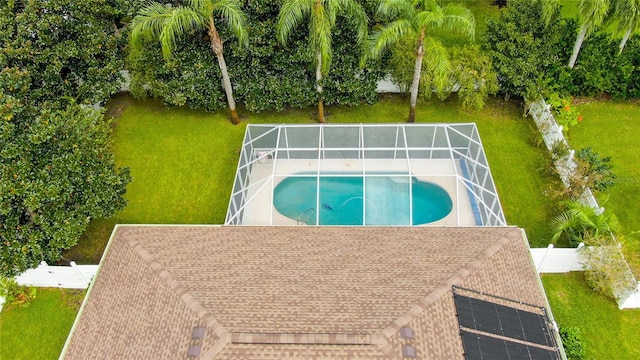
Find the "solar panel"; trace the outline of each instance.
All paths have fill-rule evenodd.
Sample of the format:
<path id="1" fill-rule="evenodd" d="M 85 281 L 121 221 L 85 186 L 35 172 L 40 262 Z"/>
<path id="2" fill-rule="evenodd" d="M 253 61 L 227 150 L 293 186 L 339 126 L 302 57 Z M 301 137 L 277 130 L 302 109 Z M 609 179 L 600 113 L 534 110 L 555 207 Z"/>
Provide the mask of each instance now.
<path id="1" fill-rule="evenodd" d="M 560 358 L 558 351 L 528 345 L 494 337 L 478 334 L 462 330 L 461 333 L 465 355 L 465 359 L 470 360 L 511 360 L 515 359 L 522 360 L 559 360 Z"/>
<path id="2" fill-rule="evenodd" d="M 515 308 L 510 307 L 487 301 L 460 295 L 454 293 L 454 297 L 460 326 L 471 329 L 547 346 L 554 346 L 545 317 L 543 315 Z"/>

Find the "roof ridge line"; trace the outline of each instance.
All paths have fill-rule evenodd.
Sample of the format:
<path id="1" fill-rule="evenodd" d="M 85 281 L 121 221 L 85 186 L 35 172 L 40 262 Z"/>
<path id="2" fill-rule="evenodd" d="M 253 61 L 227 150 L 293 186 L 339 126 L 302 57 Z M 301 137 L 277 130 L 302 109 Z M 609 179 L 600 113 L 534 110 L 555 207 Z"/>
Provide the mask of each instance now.
<path id="1" fill-rule="evenodd" d="M 149 251 L 145 249 L 142 243 L 134 239 L 129 239 L 128 242 L 132 248 L 161 280 L 172 289 L 175 293 L 185 304 L 189 308 L 211 329 L 218 338 L 214 343 L 211 349 L 204 354 L 201 358 L 203 360 L 212 358 L 226 346 L 230 342 L 231 338 L 230 334 L 218 320 L 209 312 L 183 287 L 179 283 Z"/>
<path id="2" fill-rule="evenodd" d="M 385 328 L 380 331 L 381 338 L 389 339 L 403 327 L 410 323 L 413 319 L 421 314 L 431 305 L 446 293 L 452 291 L 452 286 L 461 281 L 484 263 L 488 259 L 494 255 L 508 243 L 509 239 L 505 236 L 501 236 L 495 243 L 481 252 L 449 278 L 443 282 L 441 286 L 436 288 L 410 308 L 406 313 L 396 319 Z"/>
<path id="3" fill-rule="evenodd" d="M 258 344 L 308 344 L 331 345 L 372 345 L 372 335 L 368 334 L 338 333 L 272 333 L 250 332 L 231 332 L 231 343 Z"/>

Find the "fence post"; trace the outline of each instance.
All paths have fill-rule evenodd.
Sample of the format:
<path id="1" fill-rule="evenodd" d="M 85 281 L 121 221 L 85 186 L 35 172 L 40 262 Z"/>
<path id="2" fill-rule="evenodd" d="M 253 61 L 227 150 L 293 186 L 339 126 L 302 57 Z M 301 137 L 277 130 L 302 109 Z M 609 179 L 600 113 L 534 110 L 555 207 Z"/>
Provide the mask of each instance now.
<path id="1" fill-rule="evenodd" d="M 541 273 L 544 265 L 544 263 L 549 253 L 554 247 L 554 245 L 553 244 L 549 244 L 537 267 L 537 270 L 539 274 Z"/>
<path id="2" fill-rule="evenodd" d="M 71 267 L 75 272 L 78 277 L 82 282 L 84 284 L 87 286 L 89 285 L 89 281 L 85 278 L 81 271 L 75 262 L 76 261 L 71 261 L 70 264 Z"/>
<path id="3" fill-rule="evenodd" d="M 40 268 L 50 275 L 48 276 L 58 285 L 55 285 L 59 288 L 62 288 L 62 285 L 55 273 L 54 271 L 50 270 L 48 265 L 45 261 L 41 261 L 39 269 Z"/>

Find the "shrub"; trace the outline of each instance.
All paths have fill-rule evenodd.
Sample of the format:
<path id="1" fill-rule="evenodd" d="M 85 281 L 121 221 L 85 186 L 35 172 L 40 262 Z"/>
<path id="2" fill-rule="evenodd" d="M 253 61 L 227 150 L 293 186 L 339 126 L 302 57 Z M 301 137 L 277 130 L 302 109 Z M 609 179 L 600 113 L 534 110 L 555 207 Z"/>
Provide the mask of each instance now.
<path id="1" fill-rule="evenodd" d="M 580 360 L 584 359 L 584 350 L 581 337 L 581 330 L 576 327 L 560 327 L 559 331 L 568 360 Z"/>
<path id="2" fill-rule="evenodd" d="M 14 279 L 10 278 L 0 277 L 0 296 L 5 297 L 6 303 L 10 305 L 17 305 L 25 307 L 29 305 L 32 300 L 36 298 L 36 288 L 32 287 L 25 287 L 18 285 Z"/>
<path id="3" fill-rule="evenodd" d="M 640 97 L 640 39 L 631 38 L 621 55 L 618 47 L 619 39 L 613 39 L 606 33 L 596 33 L 585 42 L 581 50 L 575 67 L 571 70 L 565 69 L 558 75 L 556 83 L 558 91 L 576 96 L 587 96 L 591 97 L 607 95 L 617 99 L 631 99 Z"/>
<path id="4" fill-rule="evenodd" d="M 306 32 L 295 32 L 284 46 L 278 43 L 275 33 L 275 24 L 279 10 L 279 2 L 262 0 L 247 2 L 242 9 L 248 18 L 249 42 L 248 47 L 241 47 L 231 41 L 225 44 L 224 51 L 230 77 L 234 87 L 234 95 L 237 101 L 244 103 L 246 109 L 253 112 L 272 110 L 280 111 L 288 107 L 305 108 L 316 103 L 318 94 L 315 88 L 315 70 L 312 66 L 313 55 L 309 50 Z M 206 30 L 181 40 L 173 54 L 171 64 L 165 64 L 157 41 L 141 48 L 140 53 L 130 52 L 127 60 L 131 75 L 131 93 L 138 98 L 149 96 L 160 98 L 168 105 L 184 105 L 212 112 L 226 108 L 226 99 L 221 83 L 221 76 L 217 61 L 209 46 Z M 371 63 L 367 69 L 360 70 L 360 48 L 353 45 L 353 34 L 347 21 L 338 18 L 337 25 L 332 34 L 333 58 L 329 74 L 323 78 L 324 104 L 329 105 L 356 105 L 364 103 L 372 103 L 377 100 L 376 85 L 382 74 L 377 63 Z M 224 39 L 226 29 L 220 28 L 220 33 Z"/>
<path id="5" fill-rule="evenodd" d="M 588 205 L 585 205 L 577 201 L 564 202 L 565 208 L 560 214 L 556 216 L 552 222 L 554 233 L 552 240 L 554 243 L 560 238 L 565 237 L 573 246 L 577 246 L 580 242 L 584 242 L 586 239 L 597 238 L 601 236 L 612 236 L 614 232 L 618 230 L 619 226 L 618 220 L 612 213 L 606 212 L 600 212 L 596 209 Z"/>
<path id="6" fill-rule="evenodd" d="M 489 19 L 488 28 L 484 38 L 484 47 L 489 53 L 498 76 L 500 89 L 506 96 L 535 97 L 543 95 L 545 91 L 553 88 L 559 72 L 568 56 L 565 44 L 572 43 L 570 39 L 576 31 L 567 32 L 567 24 L 562 22 L 559 10 L 555 11 L 546 27 L 542 15 L 542 1 L 533 2 L 526 0 L 509 0 L 506 9 L 498 19 Z"/>
<path id="7" fill-rule="evenodd" d="M 579 256 L 585 268 L 585 278 L 588 285 L 595 291 L 605 296 L 618 301 L 628 294 L 634 291 L 637 284 L 620 250 L 620 243 L 612 235 L 589 235 L 584 238 L 586 244 L 591 246 L 585 247 L 580 250 Z"/>
<path id="8" fill-rule="evenodd" d="M 561 97 L 556 93 L 551 94 L 546 102 L 552 107 L 552 109 L 556 123 L 561 126 L 566 130 L 570 126 L 574 126 L 584 119 L 578 112 L 576 107 L 572 105 L 572 99 L 568 97 Z"/>
<path id="9" fill-rule="evenodd" d="M 602 157 L 597 153 L 593 151 L 591 147 L 587 147 L 579 150 L 576 156 L 578 164 L 578 176 L 584 176 L 584 185 L 601 192 L 605 191 L 615 183 L 616 176 L 612 171 L 611 156 Z"/>
<path id="10" fill-rule="evenodd" d="M 593 151 L 591 147 L 580 149 L 575 155 L 574 160 L 576 165 L 575 168 L 568 169 L 566 175 L 569 185 L 558 192 L 557 196 L 574 200 L 580 198 L 588 188 L 597 191 L 602 192 L 606 191 L 615 184 L 616 174 L 612 172 L 611 156 L 602 157 L 597 153 Z M 554 155 L 553 160 L 559 160 Z M 557 150 L 562 151 L 562 149 Z"/>

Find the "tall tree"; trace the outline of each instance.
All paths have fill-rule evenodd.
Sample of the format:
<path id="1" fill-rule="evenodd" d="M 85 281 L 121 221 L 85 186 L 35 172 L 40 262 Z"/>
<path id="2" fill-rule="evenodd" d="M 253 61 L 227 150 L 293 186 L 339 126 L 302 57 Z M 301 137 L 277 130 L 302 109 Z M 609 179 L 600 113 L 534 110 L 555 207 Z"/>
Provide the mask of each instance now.
<path id="1" fill-rule="evenodd" d="M 13 276 L 44 261 L 53 262 L 59 261 L 61 252 L 76 244 L 91 218 L 109 216 L 126 205 L 124 194 L 130 178 L 128 170 L 116 168 L 110 144 L 110 125 L 100 112 L 88 106 L 103 102 L 120 87 L 120 74 L 123 64 L 120 39 L 113 24 L 123 19 L 109 2 L 89 0 L 25 0 L 4 2 L 0 6 L 0 124 L 0 276 Z"/>
<path id="2" fill-rule="evenodd" d="M 139 48 L 144 40 L 152 38 L 160 41 L 165 61 L 170 62 L 172 53 L 180 37 L 186 36 L 195 31 L 207 29 L 211 48 L 216 55 L 221 72 L 231 118 L 233 124 L 238 124 L 240 120 L 237 113 L 235 101 L 233 95 L 233 90 L 223 52 L 223 41 L 216 27 L 216 20 L 221 19 L 242 46 L 248 43 L 248 34 L 245 27 L 246 19 L 238 0 L 188 0 L 186 6 L 170 7 L 160 3 L 151 3 L 140 11 L 133 21 L 131 35 L 131 43 L 134 48 Z"/>
<path id="3" fill-rule="evenodd" d="M 623 36 L 619 46 L 619 52 L 621 54 L 628 40 L 632 34 L 640 31 L 640 0 L 615 0 L 613 12 L 613 16 L 618 22 L 618 33 L 623 34 Z"/>
<path id="4" fill-rule="evenodd" d="M 28 91 L 29 78 L 26 72 L 15 69 L 4 68 L 0 72 L 0 160 L 0 276 L 13 276 L 44 261 L 55 262 L 59 260 L 62 251 L 76 244 L 91 219 L 98 217 L 108 217 L 124 207 L 126 186 L 131 180 L 128 169 L 117 169 L 110 146 L 110 124 L 99 111 L 73 102 L 61 109 L 55 109 L 45 106 L 35 106 L 24 97 L 17 98 L 2 91 L 14 87 Z"/>
<path id="5" fill-rule="evenodd" d="M 599 29 L 608 16 L 611 5 L 611 0 L 581 0 L 579 7 L 578 17 L 580 25 L 578 34 L 574 45 L 572 54 L 569 60 L 568 67 L 573 68 L 576 62 L 582 44 L 587 36 Z"/>
<path id="6" fill-rule="evenodd" d="M 446 48 L 436 36 L 438 32 L 451 32 L 463 35 L 473 39 L 475 32 L 475 20 L 471 11 L 463 6 L 449 3 L 443 7 L 435 0 L 384 0 L 379 4 L 378 13 L 393 19 L 390 23 L 374 34 L 369 52 L 365 56 L 365 58 L 380 58 L 385 49 L 407 38 L 416 44 L 413 78 L 411 87 L 410 110 L 408 122 L 415 122 L 415 112 L 420 81 L 423 59 L 426 54 L 430 72 L 436 74 L 434 85 L 440 89 L 448 85 L 448 76 L 450 69 L 448 53 Z"/>
<path id="7" fill-rule="evenodd" d="M 316 68 L 316 89 L 318 96 L 318 119 L 319 123 L 324 123 L 323 95 L 322 80 L 329 72 L 332 56 L 332 31 L 335 27 L 337 17 L 340 15 L 351 22 L 356 32 L 356 43 L 360 44 L 366 39 L 368 21 L 365 11 L 356 0 L 285 0 L 279 13 L 276 28 L 277 37 L 282 44 L 286 43 L 294 30 L 303 22 L 308 19 L 309 33 L 309 48 L 314 56 L 313 62 Z"/>

